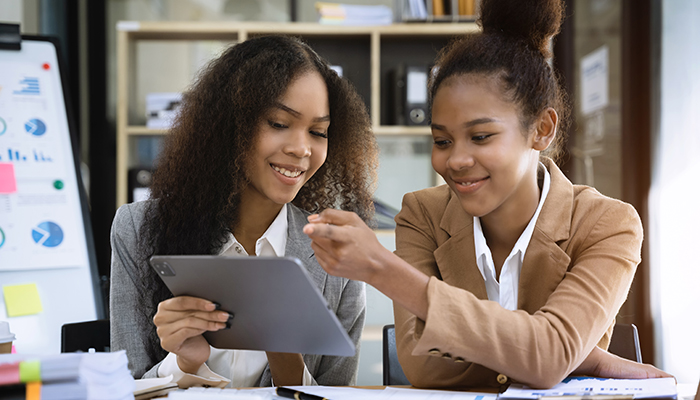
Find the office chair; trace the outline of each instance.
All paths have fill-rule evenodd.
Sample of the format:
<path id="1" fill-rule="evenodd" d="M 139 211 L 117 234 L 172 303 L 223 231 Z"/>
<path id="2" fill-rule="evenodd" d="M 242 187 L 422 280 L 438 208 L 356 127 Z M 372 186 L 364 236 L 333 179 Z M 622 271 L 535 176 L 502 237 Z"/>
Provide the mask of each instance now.
<path id="1" fill-rule="evenodd" d="M 396 346 L 395 331 L 395 325 L 384 325 L 383 330 L 383 386 L 392 385 L 410 385 L 410 383 L 406 377 L 400 364 L 398 358 Z"/>
<path id="2" fill-rule="evenodd" d="M 396 348 L 395 327 L 393 324 L 383 326 L 383 385 L 410 385 L 399 362 Z M 642 361 L 638 332 L 637 327 L 633 324 L 616 324 L 611 339 L 608 351 L 623 358 L 641 363 Z"/>
<path id="3" fill-rule="evenodd" d="M 64 324 L 61 329 L 61 353 L 81 351 L 86 352 L 91 348 L 98 352 L 110 352 L 110 321 L 107 319 L 98 320 L 75 323 Z"/>
<path id="4" fill-rule="evenodd" d="M 642 358 L 637 327 L 633 324 L 624 324 L 616 323 L 611 338 L 608 350 L 611 353 L 623 358 L 642 363 Z"/>

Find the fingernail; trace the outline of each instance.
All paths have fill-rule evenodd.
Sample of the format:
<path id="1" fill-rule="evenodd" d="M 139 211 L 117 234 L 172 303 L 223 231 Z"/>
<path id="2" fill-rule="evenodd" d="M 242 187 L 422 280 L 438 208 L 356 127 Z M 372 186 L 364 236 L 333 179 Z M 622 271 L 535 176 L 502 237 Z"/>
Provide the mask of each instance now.
<path id="1" fill-rule="evenodd" d="M 232 313 L 227 313 L 229 314 L 228 319 L 229 322 L 233 320 L 234 318 L 234 314 Z"/>
<path id="2" fill-rule="evenodd" d="M 218 310 L 222 307 L 221 306 L 218 302 L 212 302 L 212 305 L 213 303 L 215 307 L 214 310 Z"/>
<path id="3" fill-rule="evenodd" d="M 317 214 L 311 214 L 313 215 L 309 215 L 307 218 L 309 221 L 318 219 L 319 217 L 319 215 Z"/>
<path id="4" fill-rule="evenodd" d="M 225 322 L 225 328 L 222 329 L 226 330 L 231 328 L 231 324 L 227 322 L 226 324 Z"/>

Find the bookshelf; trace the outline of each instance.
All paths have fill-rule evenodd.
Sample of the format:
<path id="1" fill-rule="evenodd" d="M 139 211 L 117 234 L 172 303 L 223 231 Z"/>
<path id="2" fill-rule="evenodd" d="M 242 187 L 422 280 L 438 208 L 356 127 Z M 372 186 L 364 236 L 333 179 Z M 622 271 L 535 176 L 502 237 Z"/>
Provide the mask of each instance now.
<path id="1" fill-rule="evenodd" d="M 136 80 L 139 70 L 137 46 L 141 42 L 154 46 L 177 42 L 205 41 L 238 42 L 257 36 L 272 34 L 287 34 L 301 37 L 311 45 L 318 53 L 332 64 L 343 66 L 344 74 L 355 86 L 367 104 L 375 135 L 426 136 L 430 134 L 428 126 L 397 126 L 388 124 L 388 97 L 387 72 L 404 62 L 417 62 L 429 64 L 433 61 L 438 50 L 445 46 L 453 37 L 479 29 L 474 23 L 428 24 L 397 24 L 386 26 L 332 26 L 310 23 L 193 22 L 156 22 L 120 21 L 117 26 L 117 205 L 126 204 L 128 197 L 128 170 L 137 166 L 134 142 L 139 138 L 165 135 L 168 130 L 148 129 L 145 124 L 144 109 L 138 106 Z M 180 64 L 188 60 L 178 60 Z M 176 87 L 170 91 L 179 91 Z"/>

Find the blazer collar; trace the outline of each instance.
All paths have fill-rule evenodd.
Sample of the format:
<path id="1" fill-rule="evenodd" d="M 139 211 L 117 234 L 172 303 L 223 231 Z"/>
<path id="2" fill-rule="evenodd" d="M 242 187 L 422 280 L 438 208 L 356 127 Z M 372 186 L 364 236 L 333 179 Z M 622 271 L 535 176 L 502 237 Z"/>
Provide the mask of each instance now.
<path id="1" fill-rule="evenodd" d="M 311 247 L 311 240 L 307 235 L 303 233 L 303 228 L 307 223 L 307 218 L 308 213 L 289 203 L 287 205 L 288 230 L 285 256 L 298 258 L 311 277 L 319 288 L 324 288 L 327 277 L 327 275 L 315 259 L 313 250 Z"/>

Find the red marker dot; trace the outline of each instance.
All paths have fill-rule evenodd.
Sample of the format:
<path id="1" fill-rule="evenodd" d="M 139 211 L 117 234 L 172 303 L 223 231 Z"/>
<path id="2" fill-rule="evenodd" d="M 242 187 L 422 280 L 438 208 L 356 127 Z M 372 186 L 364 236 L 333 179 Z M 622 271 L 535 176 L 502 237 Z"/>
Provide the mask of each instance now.
<path id="1" fill-rule="evenodd" d="M 50 69 L 50 65 L 48 63 L 44 63 L 42 67 L 43 67 L 44 70 L 48 70 Z"/>

